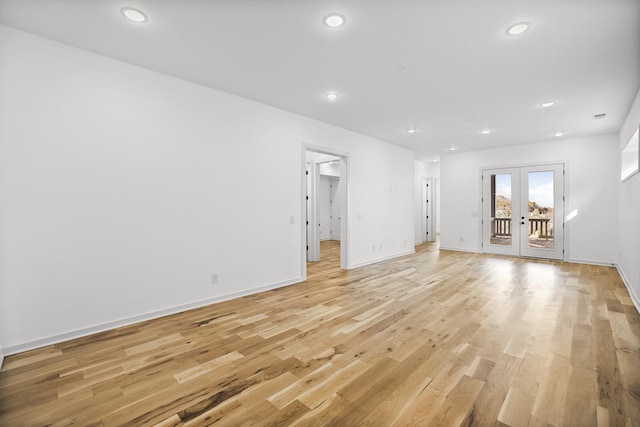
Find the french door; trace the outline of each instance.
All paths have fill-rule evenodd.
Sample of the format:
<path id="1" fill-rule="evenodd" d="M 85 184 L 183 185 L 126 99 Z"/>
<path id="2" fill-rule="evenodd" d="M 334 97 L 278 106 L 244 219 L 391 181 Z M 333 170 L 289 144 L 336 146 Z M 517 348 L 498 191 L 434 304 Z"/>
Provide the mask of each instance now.
<path id="1" fill-rule="evenodd" d="M 482 244 L 483 252 L 519 256 L 554 259 L 563 259 L 564 249 L 563 243 L 564 179 L 564 164 L 552 164 L 550 165 L 493 169 L 483 170 L 483 235 Z"/>

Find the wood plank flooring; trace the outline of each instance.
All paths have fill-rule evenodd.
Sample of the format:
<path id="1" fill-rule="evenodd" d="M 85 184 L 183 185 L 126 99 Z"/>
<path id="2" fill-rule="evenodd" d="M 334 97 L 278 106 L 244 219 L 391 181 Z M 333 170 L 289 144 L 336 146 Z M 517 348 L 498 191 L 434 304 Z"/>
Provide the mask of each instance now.
<path id="1" fill-rule="evenodd" d="M 521 259 L 437 250 L 435 243 L 418 246 L 416 254 L 348 271 L 338 269 L 338 248 L 335 242 L 322 242 L 323 262 L 308 265 L 309 281 L 8 357 L 0 374 L 0 426 L 224 425 L 303 426 L 543 426 L 640 426 L 640 318 L 615 268 Z"/>

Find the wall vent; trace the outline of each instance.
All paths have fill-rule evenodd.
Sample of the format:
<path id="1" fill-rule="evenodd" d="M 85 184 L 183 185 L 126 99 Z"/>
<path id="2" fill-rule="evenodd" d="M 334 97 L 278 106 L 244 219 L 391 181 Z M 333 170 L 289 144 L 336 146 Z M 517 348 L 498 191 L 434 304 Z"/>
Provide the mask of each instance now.
<path id="1" fill-rule="evenodd" d="M 601 114 L 596 114 L 592 117 L 595 119 L 602 119 L 606 117 L 606 113 L 599 113 Z"/>

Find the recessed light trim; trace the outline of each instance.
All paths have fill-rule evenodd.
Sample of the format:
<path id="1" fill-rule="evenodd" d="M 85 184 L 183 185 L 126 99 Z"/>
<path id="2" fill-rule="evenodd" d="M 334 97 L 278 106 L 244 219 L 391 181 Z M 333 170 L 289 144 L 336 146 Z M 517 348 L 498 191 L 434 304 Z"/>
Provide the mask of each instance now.
<path id="1" fill-rule="evenodd" d="M 456 151 L 456 147 L 451 147 L 450 146 L 449 151 Z"/>
<path id="2" fill-rule="evenodd" d="M 336 101 L 340 98 L 340 94 L 336 92 L 332 91 L 333 92 L 329 92 L 324 95 L 325 99 L 331 102 L 335 102 Z"/>
<path id="3" fill-rule="evenodd" d="M 144 13 L 137 9 L 129 7 L 125 7 L 120 10 L 123 16 L 132 22 L 137 23 L 145 23 L 148 19 Z"/>
<path id="4" fill-rule="evenodd" d="M 407 133 L 412 134 L 416 133 L 416 129 L 412 127 L 407 129 Z"/>
<path id="5" fill-rule="evenodd" d="M 512 25 L 506 30 L 506 34 L 510 36 L 514 36 L 519 35 L 525 32 L 531 28 L 531 23 L 527 22 L 520 22 L 513 25 Z"/>
<path id="6" fill-rule="evenodd" d="M 560 131 L 554 133 L 554 137 L 559 137 L 564 136 L 564 133 Z"/>
<path id="7" fill-rule="evenodd" d="M 544 101 L 546 102 L 543 102 L 539 105 L 543 108 L 548 108 L 555 105 L 555 101 Z"/>
<path id="8" fill-rule="evenodd" d="M 346 21 L 346 19 L 343 15 L 335 13 L 333 13 L 324 17 L 323 21 L 326 26 L 332 28 L 336 28 L 340 27 L 344 25 Z"/>
<path id="9" fill-rule="evenodd" d="M 484 135 L 490 134 L 491 132 L 491 130 L 489 129 L 484 129 L 480 132 Z"/>

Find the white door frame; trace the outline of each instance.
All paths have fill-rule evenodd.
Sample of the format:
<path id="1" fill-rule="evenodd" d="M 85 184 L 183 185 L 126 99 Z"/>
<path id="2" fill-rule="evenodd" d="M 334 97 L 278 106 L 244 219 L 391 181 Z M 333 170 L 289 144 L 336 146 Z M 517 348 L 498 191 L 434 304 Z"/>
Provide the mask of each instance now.
<path id="1" fill-rule="evenodd" d="M 556 162 L 545 164 L 521 166 L 486 168 L 482 168 L 482 213 L 481 230 L 482 252 L 518 256 L 561 260 L 565 258 L 564 229 L 565 183 L 565 163 Z M 529 187 L 528 182 L 529 172 L 554 171 L 554 229 L 553 249 L 535 248 L 529 245 L 529 233 L 528 196 Z M 491 182 L 490 177 L 494 174 L 511 174 L 512 199 L 511 228 L 510 232 L 511 238 L 511 245 L 490 245 L 491 227 Z M 514 191 L 519 197 L 513 197 Z"/>
<path id="2" fill-rule="evenodd" d="M 344 188 L 342 195 L 341 205 L 340 209 L 341 213 L 340 230 L 340 268 L 345 269 L 351 269 L 350 247 L 349 242 L 350 238 L 349 231 L 350 206 L 349 202 L 350 186 L 350 157 L 349 153 L 341 152 L 325 147 L 307 144 L 302 143 L 302 162 L 301 175 L 302 177 L 301 218 L 306 218 L 306 210 L 307 206 L 306 195 L 306 166 L 307 162 L 305 154 L 309 151 L 321 153 L 339 157 L 340 161 L 340 178 Z M 307 228 L 306 219 L 301 221 L 302 248 L 301 255 L 301 268 L 303 280 L 307 279 L 307 244 L 317 242 L 319 247 L 319 237 L 316 232 L 315 242 L 308 242 L 307 235 Z M 312 203 L 315 209 L 317 209 L 317 203 Z M 310 239 L 315 237 L 310 235 Z"/>

